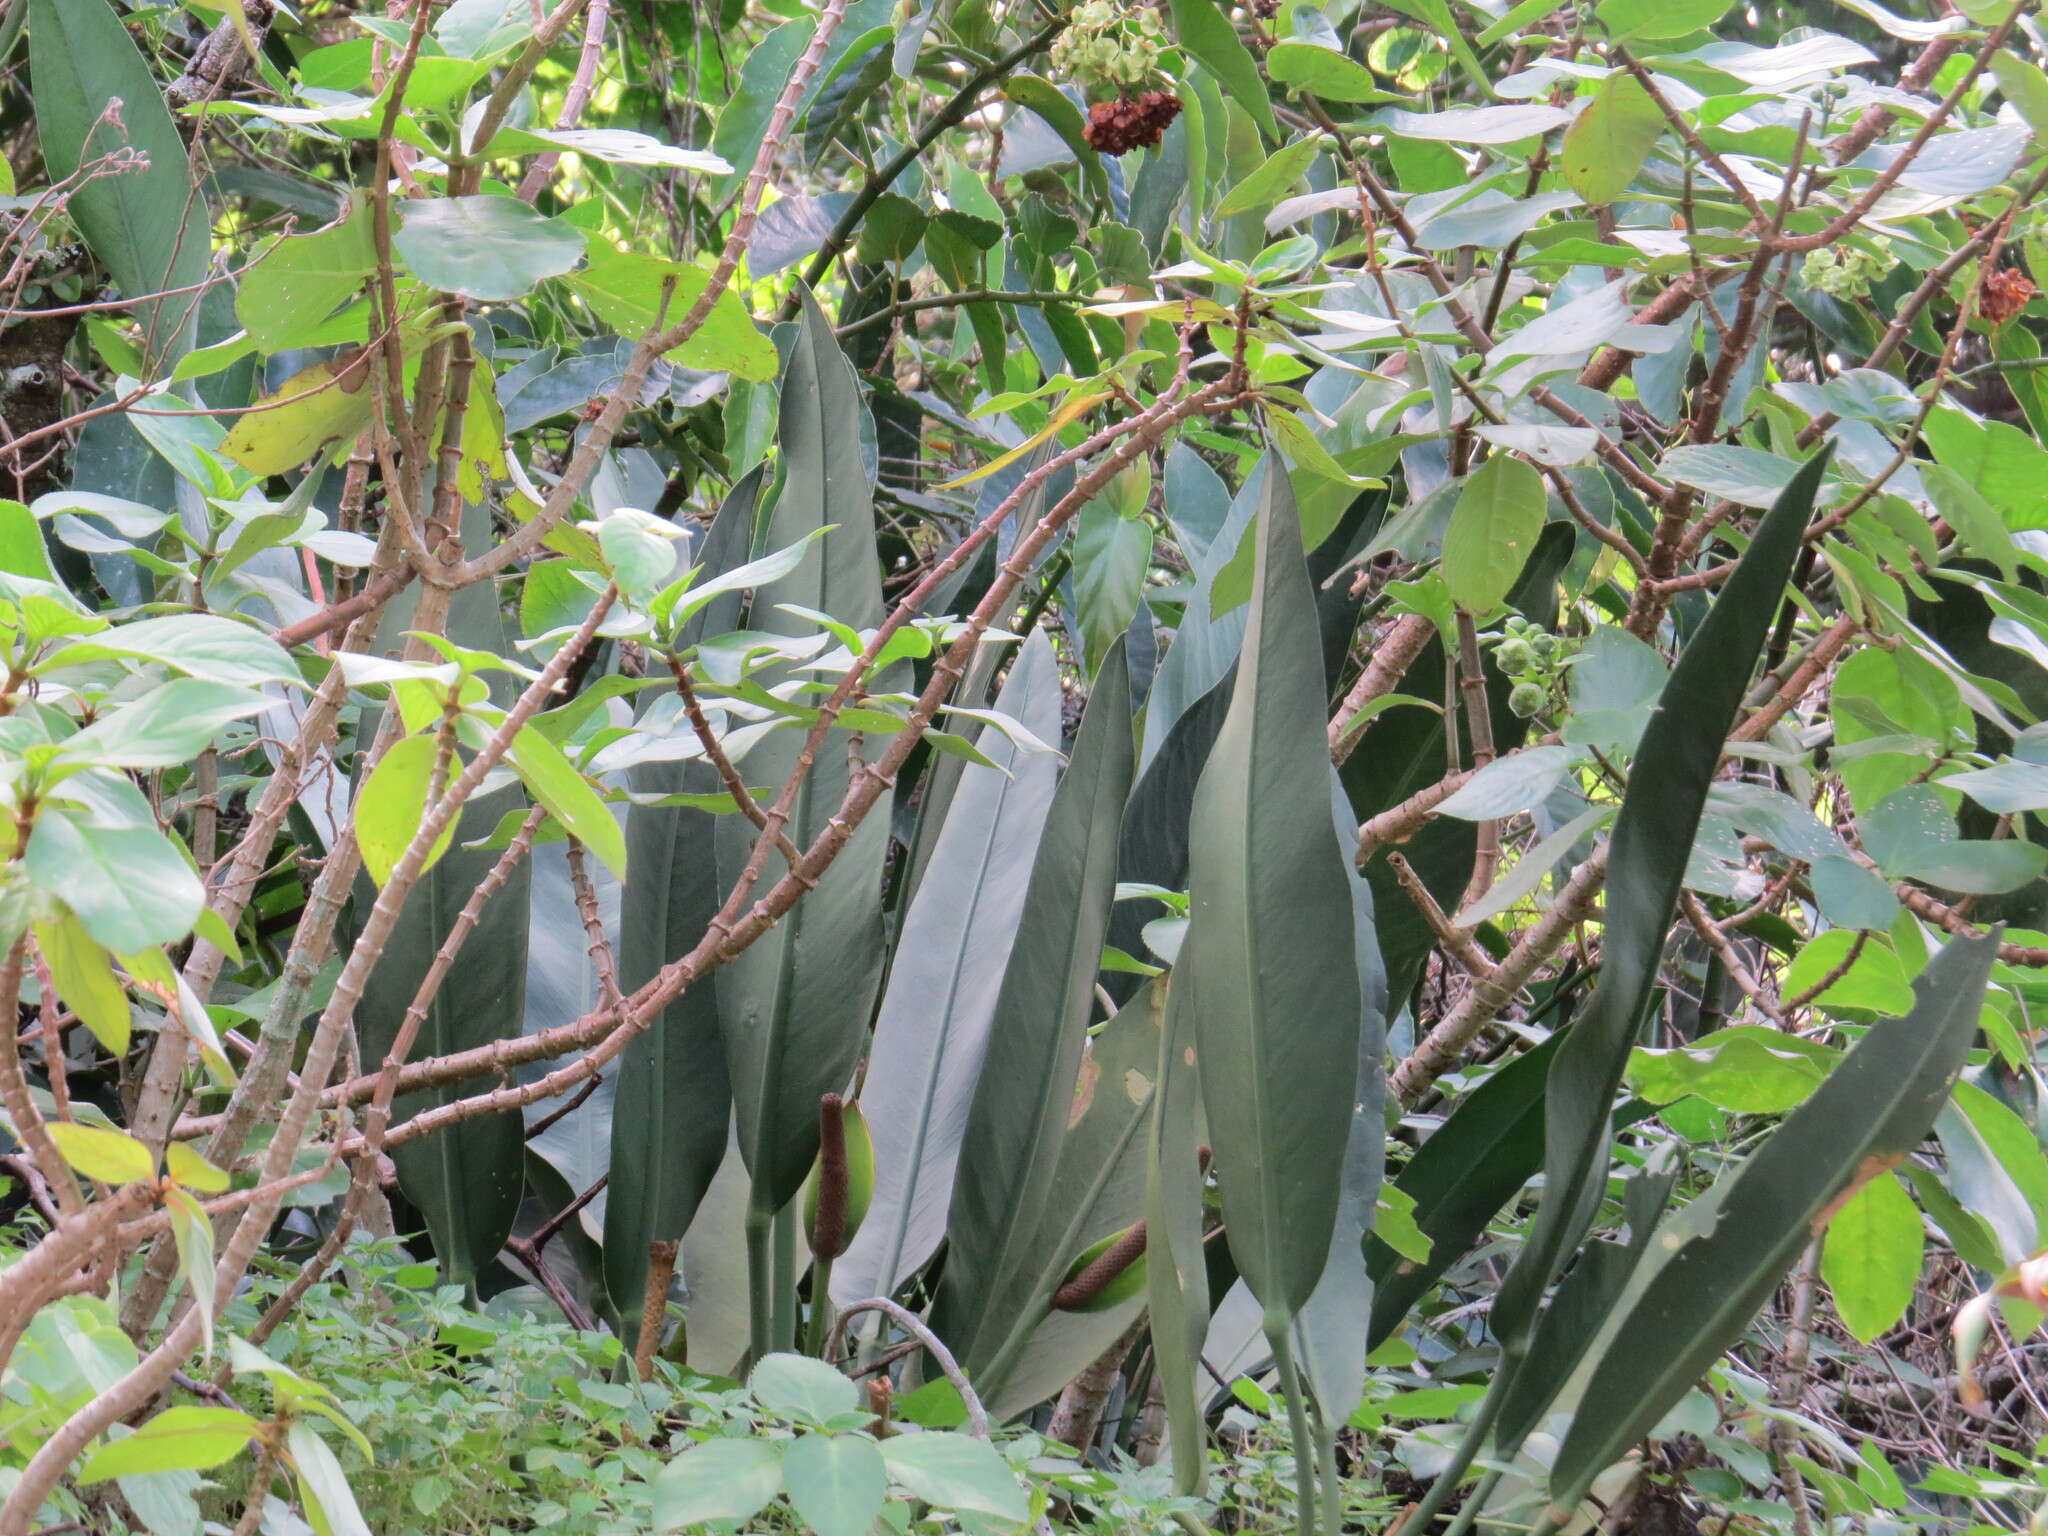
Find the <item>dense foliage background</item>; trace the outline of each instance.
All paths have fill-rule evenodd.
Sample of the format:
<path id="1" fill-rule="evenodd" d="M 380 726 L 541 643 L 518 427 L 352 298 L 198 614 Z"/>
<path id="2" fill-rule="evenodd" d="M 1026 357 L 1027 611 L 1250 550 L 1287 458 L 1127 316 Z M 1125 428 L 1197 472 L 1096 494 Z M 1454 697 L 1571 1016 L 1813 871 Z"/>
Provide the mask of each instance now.
<path id="1" fill-rule="evenodd" d="M 385 10 L 330 0 L 0 0 L 0 1020 L 0 1536 L 86 1532 L 1283 1530 L 1782 1532 L 2042 1529 L 2048 1112 L 2031 1009 L 2048 1003 L 2048 309 L 2034 295 L 2048 251 L 2048 36 L 2017 0 L 1519 0 L 1083 0 L 393 0 Z"/>

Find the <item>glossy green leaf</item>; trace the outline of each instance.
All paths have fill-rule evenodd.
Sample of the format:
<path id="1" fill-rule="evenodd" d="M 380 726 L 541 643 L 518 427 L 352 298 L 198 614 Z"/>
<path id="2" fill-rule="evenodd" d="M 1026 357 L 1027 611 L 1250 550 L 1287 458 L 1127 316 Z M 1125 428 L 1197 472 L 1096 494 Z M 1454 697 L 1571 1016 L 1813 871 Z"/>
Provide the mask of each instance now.
<path id="1" fill-rule="evenodd" d="M 1227 191 L 1212 215 L 1219 219 L 1264 208 L 1284 197 L 1307 171 L 1321 149 L 1318 138 L 1312 137 L 1294 141 L 1273 152 L 1260 166 Z"/>
<path id="2" fill-rule="evenodd" d="M 1602 973 L 1592 1001 L 1560 1046 L 1547 1081 L 1545 1183 L 1542 1207 L 1493 1307 L 1493 1326 L 1512 1357 L 1526 1347 L 1541 1298 L 1588 1221 L 1587 1194 L 1605 1178 L 1610 1110 L 1663 954 L 1665 937 L 1713 775 L 1781 596 L 1827 461 L 1825 452 L 1808 462 L 1759 527 L 1741 562 L 1687 646 L 1644 735 L 1610 847 Z"/>
<path id="3" fill-rule="evenodd" d="M 179 766 L 202 753 L 225 725 L 278 706 L 276 700 L 243 688 L 196 678 L 177 678 L 111 710 L 64 743 L 65 755 L 83 761 L 124 768 L 162 768 Z"/>
<path id="4" fill-rule="evenodd" d="M 1873 1027 L 1817 1092 L 1738 1168 L 1666 1223 L 1603 1337 L 1589 1354 L 1592 1375 L 1551 1472 L 1552 1508 L 1570 1511 L 1596 1476 L 1642 1436 L 1744 1329 L 1803 1248 L 1857 1189 L 1909 1155 L 1925 1135 L 1965 1061 L 1996 946 L 1992 939 L 1956 939 L 1931 961 L 1916 984 L 1913 1012 Z"/>
<path id="5" fill-rule="evenodd" d="M 1038 1233 L 1024 1248 L 1036 1261 L 992 1302 L 1015 1346 L 1014 1363 L 994 1379 L 990 1413 L 1008 1419 L 1057 1394 L 1129 1327 L 1144 1305 L 1142 1290 L 1107 1308 L 1074 1312 L 1044 1309 L 1079 1255 L 1144 1217 L 1146 1142 L 1164 1014 L 1157 991 L 1142 990 L 1086 1041 Z"/>
<path id="6" fill-rule="evenodd" d="M 1075 590 L 1081 636 L 1090 670 L 1097 667 L 1110 645 L 1125 633 L 1138 610 L 1152 553 L 1154 532 L 1142 513 L 1151 477 L 1134 465 L 1103 495 L 1084 508 L 1077 520 L 1073 548 Z"/>
<path id="7" fill-rule="evenodd" d="M 1204 1486 L 1207 1460 L 1206 1385 L 1199 1365 L 1210 1316 L 1209 1278 L 1203 1243 L 1205 1227 L 1204 1179 L 1197 1148 L 1204 1142 L 1198 1057 L 1195 1049 L 1193 1009 L 1183 1001 L 1188 984 L 1185 971 L 1154 987 L 1164 1008 L 1146 1150 L 1147 1287 L 1150 1325 L 1173 1451 L 1174 1488 L 1182 1494 L 1198 1494 Z"/>
<path id="8" fill-rule="evenodd" d="M 236 296 L 236 316 L 253 342 L 269 354 L 304 344 L 325 327 L 331 315 L 357 294 L 376 265 L 371 214 L 366 203 L 352 201 L 345 215 L 329 226 L 309 234 L 279 237 L 256 256 L 242 274 Z M 361 333 L 350 340 L 367 341 L 367 315 Z"/>
<path id="9" fill-rule="evenodd" d="M 91 1178 L 115 1185 L 152 1180 L 155 1174 L 154 1161 L 145 1145 L 123 1132 L 96 1126 L 59 1121 L 48 1125 L 48 1133 L 67 1163 L 75 1170 Z"/>
<path id="10" fill-rule="evenodd" d="M 1049 752 L 1025 752 L 997 730 L 984 730 L 979 742 L 991 765 L 970 765 L 960 776 L 932 850 L 932 862 L 900 924 L 894 964 L 880 1005 L 860 1099 L 875 1141 L 877 1184 L 867 1220 L 832 1270 L 834 1296 L 841 1303 L 895 1291 L 942 1241 L 964 1127 L 994 1020 L 1007 960 L 1025 909 L 1029 875 L 1056 786 L 1060 762 Z M 1061 692 L 1056 657 L 1042 630 L 1034 630 L 1017 656 L 993 707 L 1042 739 L 1057 739 L 1061 723 Z"/>
<path id="11" fill-rule="evenodd" d="M 1347 859 L 1330 821 L 1326 705 L 1316 613 L 1289 482 L 1269 464 L 1259 517 L 1256 578 L 1232 702 L 1196 791 L 1189 836 L 1193 930 L 1187 964 L 1208 1119 L 1232 1254 L 1266 1312 L 1269 1332 L 1285 1326 L 1314 1290 L 1327 1257 L 1351 1115 L 1363 1002 L 1354 948 Z"/>
<path id="12" fill-rule="evenodd" d="M 94 941 L 117 954 L 132 954 L 186 937 L 205 901 L 198 877 L 181 853 L 153 826 L 110 826 L 96 818 L 61 807 L 45 807 L 37 817 L 25 860 L 25 870 L 38 888 L 62 899 L 82 922 Z"/>
<path id="13" fill-rule="evenodd" d="M 1545 492 L 1541 475 L 1529 464 L 1508 454 L 1495 454 L 1468 478 L 1453 510 L 1443 544 L 1443 576 L 1454 603 L 1478 617 L 1489 615 L 1510 592 L 1528 559 L 1545 520 Z"/>
<path id="14" fill-rule="evenodd" d="M 1267 70 L 1273 81 L 1314 95 L 1324 100 L 1354 103 L 1389 102 L 1404 99 L 1384 89 L 1368 68 L 1333 48 L 1298 40 L 1281 40 L 1267 52 Z"/>
<path id="15" fill-rule="evenodd" d="M 162 1197 L 171 1228 L 180 1273 L 192 1306 L 201 1321 L 203 1349 L 211 1351 L 214 1335 L 216 1265 L 213 1223 L 191 1193 L 181 1188 L 166 1190 Z"/>
<path id="16" fill-rule="evenodd" d="M 853 1381 L 823 1361 L 792 1353 L 770 1354 L 755 1365 L 747 1381 L 753 1398 L 763 1407 L 775 1413 L 821 1425 L 837 1414 L 856 1410 L 860 1403 L 860 1391 Z"/>
<path id="17" fill-rule="evenodd" d="M 1266 88 L 1254 61 L 1239 39 L 1234 25 L 1212 0 L 1168 0 L 1180 43 L 1270 138 L 1280 137 Z"/>
<path id="18" fill-rule="evenodd" d="M 1104 662 L 1040 838 L 966 1123 L 949 1211 L 947 1258 L 933 1324 L 987 1391 L 995 1391 L 1010 1362 L 998 1360 L 1034 1306 L 1042 1310 L 1072 1253 L 1048 1254 L 1041 1228 L 1057 1216 L 1052 1203 L 1055 1176 L 1094 1005 L 1095 978 L 1107 928 L 1116 870 L 1117 832 L 1131 777 L 1133 758 L 1124 649 L 1119 643 Z"/>
<path id="19" fill-rule="evenodd" d="M 1404 1257 L 1374 1235 L 1365 1244 L 1374 1290 L 1368 1341 L 1375 1348 L 1395 1333 L 1415 1305 L 1446 1270 L 1469 1250 L 1495 1215 L 1540 1166 L 1543 1144 L 1545 1079 L 1562 1037 L 1556 1036 L 1491 1074 L 1471 1092 L 1410 1158 L 1392 1187 L 1413 1202 L 1415 1224 L 1430 1246 L 1426 1260 Z"/>
<path id="20" fill-rule="evenodd" d="M 372 1536 L 349 1486 L 347 1475 L 335 1453 L 309 1423 L 302 1420 L 288 1426 L 284 1448 L 295 1471 L 302 1504 L 318 1536 Z"/>
<path id="21" fill-rule="evenodd" d="M 1633 1091 L 1654 1103 L 1670 1103 L 1691 1093 L 1738 1114 L 1778 1114 L 1805 1101 L 1837 1062 L 1834 1049 L 1779 1030 L 1745 1024 L 1718 1031 L 1687 1046 L 1667 1049 L 1637 1049 L 1631 1058 L 1626 1080 Z"/>
<path id="22" fill-rule="evenodd" d="M 543 280 L 572 271 L 585 256 L 585 235 L 560 219 L 547 218 L 513 196 L 476 195 L 412 200 L 401 203 L 402 220 L 392 239 L 396 251 L 414 275 L 429 287 L 489 303 L 521 299 Z"/>

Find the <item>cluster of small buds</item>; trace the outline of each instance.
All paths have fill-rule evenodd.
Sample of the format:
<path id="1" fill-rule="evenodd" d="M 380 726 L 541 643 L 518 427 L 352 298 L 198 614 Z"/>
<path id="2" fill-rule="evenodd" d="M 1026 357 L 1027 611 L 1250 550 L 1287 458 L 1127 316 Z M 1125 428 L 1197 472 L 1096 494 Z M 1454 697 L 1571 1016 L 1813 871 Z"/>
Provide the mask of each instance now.
<path id="1" fill-rule="evenodd" d="M 1878 252 L 1851 245 L 1836 245 L 1811 251 L 1806 255 L 1801 276 L 1806 286 L 1842 300 L 1860 300 L 1868 298 L 1874 285 L 1894 265 L 1890 258 Z"/>
<path id="2" fill-rule="evenodd" d="M 1501 672 L 1512 680 L 1508 704 L 1515 715 L 1525 719 L 1535 716 L 1547 706 L 1571 654 L 1571 644 L 1516 615 L 1507 618 L 1503 634 L 1495 639 L 1494 661 Z"/>
<path id="3" fill-rule="evenodd" d="M 1051 59 L 1054 69 L 1096 95 L 1126 95 L 1154 80 L 1166 41 L 1156 12 L 1150 5 L 1120 6 L 1112 0 L 1084 0 L 1070 15 L 1068 27 L 1053 45 Z"/>

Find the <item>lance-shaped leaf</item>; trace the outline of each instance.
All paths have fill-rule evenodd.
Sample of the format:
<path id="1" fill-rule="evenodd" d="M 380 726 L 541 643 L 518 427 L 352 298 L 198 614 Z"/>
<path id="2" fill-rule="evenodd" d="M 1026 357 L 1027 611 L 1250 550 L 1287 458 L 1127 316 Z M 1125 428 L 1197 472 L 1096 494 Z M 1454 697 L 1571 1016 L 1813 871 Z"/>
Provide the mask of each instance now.
<path id="1" fill-rule="evenodd" d="M 1916 980 L 1914 1010 L 1873 1027 L 1814 1094 L 1754 1153 L 1704 1197 L 1666 1221 L 1649 1247 L 1651 1255 L 1589 1359 L 1596 1362 L 1551 1472 L 1553 1515 L 1572 1509 L 1598 1474 L 1641 1438 L 1740 1334 L 1775 1289 L 1801 1250 L 1864 1183 L 1902 1162 L 1922 1141 L 1966 1061 L 1996 947 L 1995 936 L 1953 939 Z"/>
<path id="2" fill-rule="evenodd" d="M 1198 1150 L 1206 1134 L 1201 1119 L 1201 1088 L 1186 974 L 1177 967 L 1164 984 L 1167 993 L 1146 1158 L 1147 1284 L 1155 1368 L 1159 1373 L 1171 1440 L 1175 1491 L 1187 1496 L 1201 1493 L 1208 1455 L 1203 1407 L 1207 1382 L 1200 1365 L 1211 1313 L 1204 1236 L 1204 1182 Z"/>
<path id="3" fill-rule="evenodd" d="M 28 44 L 34 84 L 34 116 L 49 179 L 55 182 L 116 154 L 133 150 L 135 162 L 89 178 L 70 192 L 67 209 L 89 246 L 130 300 L 174 288 L 188 290 L 135 308 L 153 362 L 169 362 L 188 348 L 201 295 L 190 290 L 207 274 L 210 217 L 204 193 L 193 194 L 188 175 L 189 155 L 151 69 L 108 0 L 35 0 Z"/>
<path id="4" fill-rule="evenodd" d="M 1131 780 L 1134 757 L 1123 646 L 1117 644 L 1104 662 L 1041 836 L 968 1117 L 949 1211 L 947 1263 L 933 1322 L 986 1394 L 996 1387 L 994 1367 L 1028 1307 L 1043 1308 L 1072 1254 L 1047 1254 L 1041 1235 L 1051 1208 L 1054 1175 L 1069 1122 L 1114 888 L 1118 829 Z"/>
<path id="5" fill-rule="evenodd" d="M 861 1098 L 875 1146 L 876 1188 L 866 1221 L 833 1270 L 833 1292 L 841 1303 L 893 1291 L 935 1251 L 943 1236 L 962 1134 L 975 1090 L 1007 960 L 1023 911 L 1030 870 L 1059 775 L 1054 754 L 1022 749 L 999 729 L 983 731 L 979 745 L 994 765 L 971 764 L 959 778 L 925 878 L 901 922 L 895 960 L 881 1004 Z M 994 705 L 1041 740 L 1057 740 L 1061 723 L 1061 691 L 1056 658 L 1042 630 L 1032 631 Z"/>
<path id="6" fill-rule="evenodd" d="M 881 880 L 890 812 L 886 795 L 868 814 L 817 884 L 783 919 L 716 974 L 718 1004 L 741 1150 L 752 1179 L 755 1212 L 778 1211 L 795 1196 L 816 1157 L 819 1097 L 849 1086 L 881 974 L 882 940 Z M 861 451 L 862 410 L 857 381 L 816 302 L 805 294 L 781 389 L 780 442 L 784 476 L 764 545 L 779 550 L 811 538 L 797 567 L 755 594 L 750 623 L 769 633 L 811 633 L 815 624 L 787 611 L 791 607 L 824 613 L 857 630 L 875 627 L 883 615 L 870 482 Z M 834 732 L 802 777 L 786 833 L 798 848 L 807 847 L 837 812 L 850 781 L 847 734 Z M 778 730 L 757 743 L 743 761 L 748 782 L 779 789 L 797 766 L 804 733 L 801 727 Z M 746 864 L 756 831 L 743 817 L 730 816 L 718 825 L 718 871 L 728 889 Z M 763 872 L 762 895 L 781 867 L 777 854 Z M 785 679 L 765 674 L 769 687 Z"/>
<path id="7" fill-rule="evenodd" d="M 1492 1325 L 1511 1357 L 1525 1351 L 1543 1293 L 1584 1230 L 1608 1165 L 1609 1118 L 1630 1050 L 1655 982 L 1665 938 L 1713 775 L 1788 578 L 1829 455 L 1823 451 L 1803 467 L 1759 526 L 1749 548 L 1682 655 L 1643 736 L 1611 845 L 1600 983 L 1590 1005 L 1559 1048 L 1546 1082 L 1545 1195 L 1532 1229 L 1495 1302 Z"/>
<path id="8" fill-rule="evenodd" d="M 730 1101 L 714 983 L 701 980 L 672 1002 L 626 1048 L 615 1082 L 604 1231 L 604 1272 L 607 1291 L 628 1330 L 638 1328 L 650 1242 L 682 1240 L 727 1151 Z M 622 987 L 631 992 L 699 942 L 722 902 L 714 855 L 718 817 L 695 807 L 635 805 L 626 817 L 627 877 L 621 907 L 618 963 Z M 700 551 L 692 551 L 706 583 L 747 560 L 761 479 L 755 472 L 734 485 Z M 632 788 L 647 794 L 714 793 L 723 788 L 709 763 L 649 762 L 630 770 Z M 677 643 L 685 648 L 704 635 L 732 628 L 740 600 L 736 592 L 701 609 L 686 623 Z"/>
<path id="9" fill-rule="evenodd" d="M 1360 983 L 1362 1009 L 1355 1063 L 1355 1085 L 1347 1143 L 1341 1165 L 1338 1211 L 1322 1276 L 1294 1322 L 1296 1353 L 1320 1408 L 1315 1427 L 1326 1452 L 1363 1395 L 1368 1347 L 1362 1320 L 1370 1316 L 1372 1285 L 1364 1254 L 1364 1240 L 1373 1227 L 1385 1163 L 1385 972 L 1376 940 L 1374 904 L 1370 886 L 1346 862 L 1345 873 L 1352 894 L 1353 952 Z M 1341 844 L 1350 831 L 1347 805 L 1333 769 L 1327 776 L 1333 832 Z"/>
<path id="10" fill-rule="evenodd" d="M 1203 1090 L 1232 1253 L 1276 1332 L 1307 1302 L 1325 1268 L 1352 1116 L 1363 1005 L 1346 856 L 1331 820 L 1325 689 L 1316 609 L 1288 477 L 1270 461 L 1260 510 L 1253 591 L 1232 702 L 1196 791 L 1189 836 L 1193 933 L 1188 963 Z"/>

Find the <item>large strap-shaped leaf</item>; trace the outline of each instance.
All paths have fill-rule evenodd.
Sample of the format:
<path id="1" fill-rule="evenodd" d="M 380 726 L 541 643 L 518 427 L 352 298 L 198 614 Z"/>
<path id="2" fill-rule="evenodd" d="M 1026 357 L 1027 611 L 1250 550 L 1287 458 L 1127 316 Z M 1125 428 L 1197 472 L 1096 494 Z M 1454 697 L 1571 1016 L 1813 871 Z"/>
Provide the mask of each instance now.
<path id="1" fill-rule="evenodd" d="M 1096 682 L 1041 837 L 968 1117 L 948 1217 L 948 1255 L 933 1322 L 986 1395 L 994 1391 L 1028 1312 L 1041 1312 L 1069 1255 L 1046 1254 L 1043 1238 L 1079 1073 L 1115 881 L 1118 827 L 1131 782 L 1134 756 L 1123 645 L 1111 648 Z"/>
<path id="2" fill-rule="evenodd" d="M 1363 1003 L 1346 855 L 1331 820 L 1325 694 L 1317 614 L 1285 468 L 1268 459 L 1260 509 L 1253 591 L 1232 702 L 1196 791 L 1189 837 L 1193 928 L 1187 960 L 1202 1084 L 1232 1254 L 1276 1334 L 1308 1300 L 1326 1266 L 1353 1112 Z"/>
<path id="3" fill-rule="evenodd" d="M 1362 1014 L 1356 1053 L 1356 1079 L 1348 1139 L 1340 1171 L 1340 1200 L 1325 1266 L 1314 1291 L 1295 1320 L 1296 1352 L 1319 1408 L 1315 1426 L 1326 1451 L 1363 1396 L 1369 1344 L 1360 1320 L 1369 1317 L 1373 1289 L 1364 1254 L 1364 1240 L 1373 1227 L 1385 1165 L 1385 1048 L 1386 978 L 1377 943 L 1372 892 L 1364 878 L 1351 869 L 1348 859 L 1343 867 L 1352 895 L 1354 956 L 1361 987 Z M 1333 831 L 1341 846 L 1351 829 L 1347 806 L 1334 769 L 1327 772 Z"/>
<path id="4" fill-rule="evenodd" d="M 147 165 L 96 176 L 72 193 L 67 208 L 96 256 L 127 298 L 197 285 L 205 276 L 210 247 L 210 214 L 204 195 L 191 190 L 188 151 L 164 102 L 160 85 L 108 0 L 35 0 L 29 42 L 36 126 L 50 180 L 60 180 L 117 151 L 131 148 L 147 156 Z M 201 295 L 189 291 L 136 307 L 151 359 L 165 363 L 186 350 Z M 117 97 L 120 103 L 118 125 L 102 116 Z"/>
<path id="5" fill-rule="evenodd" d="M 683 1238 L 728 1148 L 730 1103 L 714 985 L 699 982 L 673 1001 L 628 1045 L 615 1078 L 609 1180 L 605 1194 L 604 1275 L 607 1292 L 629 1334 L 640 1320 L 650 1242 Z M 699 941 L 723 899 L 714 861 L 717 816 L 691 807 L 635 805 L 626 818 L 627 876 L 621 911 L 618 961 L 621 984 L 630 992 Z M 705 580 L 746 563 L 762 477 L 757 469 L 734 485 L 695 559 Z M 722 788 L 711 766 L 699 761 L 639 764 L 629 773 L 633 790 L 647 794 L 714 793 Z M 718 597 L 692 616 L 679 643 L 730 629 L 738 616 L 739 593 Z"/>
<path id="6" fill-rule="evenodd" d="M 1543 1294 L 1591 1219 L 1588 1204 L 1606 1175 L 1610 1114 L 1629 1051 L 1649 1000 L 1703 807 L 1730 729 L 1783 592 L 1828 458 L 1824 451 L 1803 466 L 1762 521 L 1743 559 L 1685 649 L 1641 741 L 1610 849 L 1600 983 L 1585 1013 L 1560 1046 L 1547 1079 L 1545 1184 L 1542 1204 L 1492 1311 L 1493 1328 L 1511 1358 L 1525 1352 Z"/>
<path id="7" fill-rule="evenodd" d="M 1100 1311 L 1045 1312 L 1042 1298 L 1054 1291 L 1076 1257 L 1097 1242 L 1117 1234 L 1143 1215 L 1146 1187 L 1146 1132 L 1154 1099 L 1154 1073 L 1165 1016 L 1164 992 L 1156 981 L 1143 989 L 1087 1041 L 1034 1252 L 1038 1262 L 1037 1274 L 1021 1277 L 1029 1303 L 1013 1323 L 1015 1365 L 989 1380 L 991 1413 L 1008 1419 L 1058 1392 L 1095 1360 L 1127 1329 L 1145 1303 L 1142 1291 Z"/>
<path id="8" fill-rule="evenodd" d="M 1741 1333 L 1779 1284 L 1799 1253 L 1852 1192 L 1905 1159 L 1922 1141 L 1967 1059 L 1996 947 L 1996 936 L 1954 939 L 1916 980 L 1913 1011 L 1873 1027 L 1820 1087 L 1767 1141 L 1707 1195 L 1666 1221 L 1647 1248 L 1650 1255 L 1590 1358 L 1597 1361 L 1551 1472 L 1552 1519 L 1563 1522 L 1599 1473 L 1641 1438 Z"/>
<path id="9" fill-rule="evenodd" d="M 470 1118 L 393 1150 L 401 1191 L 424 1218 L 447 1281 L 473 1283 L 496 1258 L 514 1225 L 524 1188 L 524 1124 L 515 1110 Z M 420 877 L 365 989 L 356 1016 L 366 1066 L 381 1062 L 404 1018 L 419 984 L 475 888 L 501 856 L 497 850 L 465 846 L 486 837 L 503 816 L 524 806 L 523 791 L 516 784 L 473 799 L 465 806 L 447 853 Z M 487 905 L 427 1013 L 409 1059 L 417 1060 L 472 1049 L 518 1033 L 523 1018 L 532 867 L 523 859 Z M 452 641 L 471 648 L 503 652 L 510 648 L 494 586 L 485 582 L 455 593 L 446 629 Z M 393 1123 L 464 1096 L 465 1086 L 453 1084 L 401 1096 L 393 1104 Z M 410 628 L 417 591 L 407 591 L 387 609 L 379 633 L 395 638 Z M 489 510 L 472 506 L 464 514 L 464 541 L 474 550 L 488 537 Z M 357 882 L 357 908 L 366 911 L 373 892 L 366 875 Z M 372 715 L 361 726 L 368 740 L 378 723 Z"/>
<path id="10" fill-rule="evenodd" d="M 1205 1204 L 1198 1149 L 1207 1135 L 1201 1119 L 1201 1088 L 1186 974 L 1176 969 L 1169 977 L 1147 1151 L 1147 1287 L 1154 1360 L 1168 1420 L 1175 1492 L 1185 1495 L 1200 1494 L 1205 1482 L 1207 1442 L 1203 1404 L 1208 1383 L 1200 1364 L 1210 1324 L 1211 1307 L 1206 1256 L 1203 1248 Z"/>
<path id="11" fill-rule="evenodd" d="M 982 732 L 978 744 L 993 765 L 970 764 L 957 784 L 926 875 L 900 925 L 895 960 L 881 1004 L 860 1100 L 874 1141 L 875 1189 L 862 1227 L 833 1269 L 832 1290 L 841 1303 L 892 1292 L 937 1249 L 944 1233 L 960 1146 L 1010 950 L 1024 909 L 1028 877 L 1058 779 L 1058 759 L 1049 752 L 1023 749 L 993 726 Z M 1044 741 L 1058 740 L 1061 722 L 1061 689 L 1056 658 L 1042 630 L 1032 631 L 994 705 Z"/>
<path id="12" fill-rule="evenodd" d="M 783 920 L 717 972 L 717 1000 L 742 1154 L 751 1176 L 755 1212 L 779 1211 L 796 1194 L 816 1157 L 819 1097 L 847 1088 L 865 1036 L 882 956 L 881 880 L 889 817 L 886 797 L 865 819 L 828 870 Z M 789 547 L 829 525 L 836 531 L 809 544 L 798 567 L 756 594 L 748 623 L 766 632 L 808 633 L 814 622 L 781 610 L 785 604 L 825 613 L 860 630 L 877 626 L 883 614 L 872 514 L 872 487 L 861 453 L 862 409 L 856 380 L 816 302 L 806 293 L 782 383 L 779 434 L 784 478 L 765 541 L 769 550 Z M 796 846 L 807 846 L 837 811 L 849 783 L 848 736 L 835 731 L 804 776 L 787 831 Z M 748 753 L 742 766 L 747 782 L 777 791 L 796 766 L 804 732 L 790 727 L 767 736 Z M 719 882 L 728 888 L 743 868 L 756 834 L 747 820 L 722 817 L 717 835 Z M 779 857 L 764 870 L 761 894 L 780 870 Z"/>

